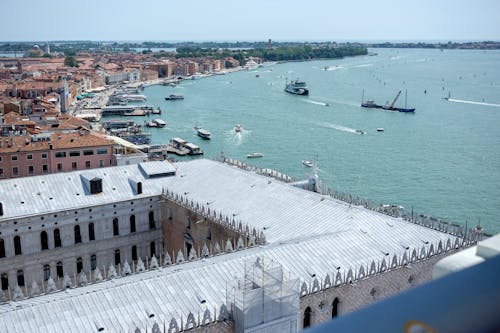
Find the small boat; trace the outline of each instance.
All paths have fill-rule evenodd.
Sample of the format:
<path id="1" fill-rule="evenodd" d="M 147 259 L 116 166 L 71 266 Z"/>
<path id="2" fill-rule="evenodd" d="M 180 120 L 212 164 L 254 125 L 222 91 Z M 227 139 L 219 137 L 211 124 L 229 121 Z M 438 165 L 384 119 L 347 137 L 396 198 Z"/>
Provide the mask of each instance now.
<path id="1" fill-rule="evenodd" d="M 197 135 L 202 138 L 207 140 L 211 139 L 211 133 L 208 131 L 202 128 L 198 128 L 197 131 Z"/>
<path id="2" fill-rule="evenodd" d="M 289 84 L 287 80 L 287 82 L 284 90 L 289 93 L 299 95 L 305 96 L 309 95 L 309 91 L 304 81 L 299 81 L 298 79 L 294 81 L 292 80 Z"/>
<path id="3" fill-rule="evenodd" d="M 170 94 L 169 96 L 165 97 L 165 100 L 183 100 L 184 98 L 184 96 L 183 95 L 175 94 Z"/>
<path id="4" fill-rule="evenodd" d="M 362 135 L 367 133 L 362 130 L 358 129 L 357 129 L 354 131 L 358 134 L 361 134 Z"/>
<path id="5" fill-rule="evenodd" d="M 255 153 L 251 153 L 247 155 L 247 158 L 258 158 L 263 157 L 263 154 L 262 153 L 254 152 Z"/>
<path id="6" fill-rule="evenodd" d="M 302 160 L 302 164 L 308 167 L 312 167 L 313 166 L 313 162 L 305 160 Z"/>
<path id="7" fill-rule="evenodd" d="M 242 128 L 240 124 L 237 124 L 234 129 L 235 133 L 236 131 L 237 133 L 242 131 Z"/>
<path id="8" fill-rule="evenodd" d="M 377 132 L 383 132 L 384 130 L 384 128 L 377 128 L 377 130 L 376 128 Z"/>
<path id="9" fill-rule="evenodd" d="M 158 126 L 156 127 L 160 127 L 161 128 L 166 126 L 166 122 L 161 119 L 157 118 L 158 119 L 154 119 L 153 122 L 154 123 Z"/>
<path id="10" fill-rule="evenodd" d="M 158 125 L 153 121 L 145 121 L 144 125 L 147 127 L 151 128 L 158 127 Z"/>
<path id="11" fill-rule="evenodd" d="M 152 110 L 152 114 L 161 114 L 161 110 L 159 106 L 157 109 Z"/>

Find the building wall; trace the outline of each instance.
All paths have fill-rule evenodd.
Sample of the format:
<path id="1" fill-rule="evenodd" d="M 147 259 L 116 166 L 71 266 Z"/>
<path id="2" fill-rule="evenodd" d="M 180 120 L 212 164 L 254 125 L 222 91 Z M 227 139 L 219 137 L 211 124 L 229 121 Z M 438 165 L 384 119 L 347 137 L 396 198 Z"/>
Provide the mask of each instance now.
<path id="1" fill-rule="evenodd" d="M 300 325 L 302 328 L 305 311 L 307 307 L 311 307 L 311 326 L 328 321 L 332 319 L 332 306 L 335 298 L 338 298 L 338 315 L 342 315 L 359 309 L 375 302 L 391 296 L 413 287 L 432 280 L 432 267 L 437 261 L 455 251 L 451 251 L 420 261 L 414 262 L 404 267 L 390 270 L 380 274 L 356 281 L 352 284 L 329 288 L 329 289 L 305 296 L 300 299 L 301 316 Z"/>
<path id="2" fill-rule="evenodd" d="M 0 153 L 0 179 L 5 179 L 17 177 L 22 177 L 52 173 L 62 172 L 112 166 L 117 164 L 113 152 L 113 145 L 99 146 L 79 148 L 27 151 L 21 151 L 13 153 Z M 84 155 L 83 150 L 92 150 L 94 155 Z M 69 156 L 72 151 L 76 151 L 80 152 L 80 156 Z M 106 154 L 98 154 L 97 149 L 106 149 Z M 59 153 L 65 153 L 67 157 L 57 157 Z M 72 169 L 74 161 L 76 164 L 76 169 Z M 14 168 L 17 168 L 18 174 L 14 174 Z M 12 160 L 12 156 L 16 156 L 17 160 Z M 30 173 L 30 166 L 34 168 Z M 47 172 L 43 169 L 45 165 Z M 27 158 L 31 155 L 31 159 Z"/>
<path id="3" fill-rule="evenodd" d="M 11 291 L 17 284 L 17 271 L 22 270 L 24 274 L 25 286 L 29 287 L 34 280 L 40 285 L 43 278 L 43 266 L 49 263 L 52 279 L 57 280 L 56 263 L 62 261 L 64 273 L 73 278 L 76 274 L 76 266 L 77 258 L 81 257 L 85 274 L 91 271 L 90 262 L 91 255 L 95 254 L 97 258 L 97 266 L 103 273 L 115 259 L 115 250 L 120 250 L 120 257 L 122 265 L 126 259 L 132 267 L 132 246 L 137 246 L 137 256 L 146 263 L 146 258 L 151 258 L 151 242 L 155 242 L 155 254 L 159 255 L 163 246 L 160 219 L 160 197 L 152 197 L 113 203 L 74 210 L 56 212 L 0 222 L 0 238 L 4 240 L 6 257 L 0 259 L 0 275 L 7 272 Z M 14 245 L 14 236 L 20 236 L 22 254 L 15 256 Z M 42 230 L 48 234 L 48 249 L 42 251 L 41 234 Z M 61 238 L 62 246 L 55 249 L 54 229 L 59 229 Z M 77 224 L 80 228 L 81 243 L 75 243 L 75 234 L 74 229 Z M 113 232 L 113 218 L 118 218 L 119 235 L 115 236 Z M 94 223 L 95 240 L 89 240 L 89 223 Z M 131 233 L 130 224 L 131 214 L 135 216 L 136 231 Z M 153 212 L 154 228 L 150 228 L 150 212 Z"/>
<path id="4" fill-rule="evenodd" d="M 219 245 L 222 252 L 224 250 L 228 239 L 230 239 L 234 248 L 236 248 L 235 244 L 240 235 L 236 231 L 228 229 L 219 224 L 204 218 L 182 206 L 167 200 L 162 208 L 162 225 L 165 250 L 169 253 L 174 261 L 179 250 L 183 251 L 185 260 L 189 254 L 188 249 L 188 243 L 195 249 L 198 258 L 201 254 L 202 249 L 205 243 L 209 247 L 211 254 L 215 246 L 216 241 Z"/>
<path id="5" fill-rule="evenodd" d="M 116 165 L 113 154 L 113 145 L 107 146 L 99 146 L 70 149 L 62 149 L 50 151 L 51 159 L 50 172 L 52 173 L 88 169 Z M 70 156 L 70 152 L 79 152 L 81 156 Z M 98 149 L 106 149 L 106 153 L 98 153 Z M 58 157 L 57 153 L 65 153 L 66 157 Z M 84 151 L 93 152 L 93 155 L 84 155 Z M 76 168 L 73 170 L 73 163 L 76 163 Z"/>

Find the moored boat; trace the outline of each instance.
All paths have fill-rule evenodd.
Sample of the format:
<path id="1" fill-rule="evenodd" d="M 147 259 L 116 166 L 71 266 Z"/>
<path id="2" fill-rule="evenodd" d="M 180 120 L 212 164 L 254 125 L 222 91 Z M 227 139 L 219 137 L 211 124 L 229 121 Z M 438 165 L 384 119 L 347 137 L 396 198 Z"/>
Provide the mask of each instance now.
<path id="1" fill-rule="evenodd" d="M 165 100 L 183 100 L 184 98 L 184 96 L 179 94 L 170 94 L 169 96 L 165 97 Z"/>
<path id="2" fill-rule="evenodd" d="M 198 128 L 197 131 L 197 135 L 202 138 L 207 140 L 210 139 L 211 139 L 211 133 L 208 131 L 202 128 Z"/>
<path id="3" fill-rule="evenodd" d="M 166 126 L 166 122 L 161 119 L 157 118 L 158 119 L 154 119 L 153 122 L 158 126 L 156 127 L 160 127 L 161 128 Z"/>
<path id="4" fill-rule="evenodd" d="M 289 93 L 299 95 L 306 96 L 310 93 L 305 82 L 303 81 L 299 81 L 298 79 L 294 81 L 293 80 L 289 83 L 287 82 L 284 90 Z"/>

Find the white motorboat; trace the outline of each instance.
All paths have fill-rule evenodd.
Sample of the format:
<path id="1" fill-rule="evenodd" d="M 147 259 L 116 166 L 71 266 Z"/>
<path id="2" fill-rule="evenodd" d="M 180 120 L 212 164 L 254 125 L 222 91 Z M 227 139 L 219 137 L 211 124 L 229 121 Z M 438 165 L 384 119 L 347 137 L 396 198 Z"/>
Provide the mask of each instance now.
<path id="1" fill-rule="evenodd" d="M 211 139 L 211 133 L 208 131 L 202 128 L 198 128 L 197 131 L 197 135 L 202 138 L 205 139 Z"/>
<path id="2" fill-rule="evenodd" d="M 302 160 L 302 164 L 308 167 L 312 167 L 313 166 L 313 162 L 306 160 Z"/>
<path id="3" fill-rule="evenodd" d="M 259 158 L 265 156 L 262 153 L 254 152 L 249 154 L 248 153 L 247 158 Z"/>
<path id="4" fill-rule="evenodd" d="M 154 119 L 153 121 L 157 126 L 158 127 L 164 127 L 166 126 L 166 122 L 161 119 L 157 118 L 158 119 Z"/>
<path id="5" fill-rule="evenodd" d="M 235 132 L 237 133 L 242 132 L 242 128 L 240 124 L 237 124 L 234 129 Z"/>

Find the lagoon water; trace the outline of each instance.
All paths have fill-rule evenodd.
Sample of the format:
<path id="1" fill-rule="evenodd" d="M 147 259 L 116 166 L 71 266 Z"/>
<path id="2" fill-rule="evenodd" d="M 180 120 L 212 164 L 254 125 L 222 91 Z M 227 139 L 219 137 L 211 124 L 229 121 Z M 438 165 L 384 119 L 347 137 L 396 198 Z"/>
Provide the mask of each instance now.
<path id="1" fill-rule="evenodd" d="M 480 222 L 488 232 L 500 233 L 500 51 L 395 49 L 372 49 L 377 55 L 340 59 L 278 64 L 251 71 L 244 71 L 183 82 L 177 86 L 152 86 L 144 89 L 149 103 L 162 108 L 162 117 L 169 124 L 163 129 L 151 129 L 154 143 L 165 143 L 174 137 L 180 137 L 201 146 L 207 157 L 217 157 L 222 150 L 228 156 L 246 161 L 246 155 L 252 152 L 263 152 L 264 158 L 248 160 L 252 164 L 277 170 L 298 178 L 305 178 L 312 170 L 302 165 L 302 160 L 319 160 L 319 177 L 324 184 L 335 190 L 347 192 L 379 202 L 403 205 L 407 209 L 442 218 L 448 221 L 475 226 Z M 403 92 L 396 105 L 404 107 L 404 90 L 408 90 L 408 106 L 417 108 L 415 115 L 360 107 L 363 89 L 365 96 L 380 104 L 392 101 L 399 89 Z M 285 78 L 306 80 L 310 90 L 310 97 L 293 96 L 284 92 Z M 197 136 L 193 126 L 200 126 L 212 132 L 212 140 L 206 142 Z M 184 94 L 184 101 L 165 101 L 164 97 L 172 93 Z M 242 124 L 243 133 L 234 133 L 235 124 Z M 365 135 L 356 134 L 356 128 L 365 131 Z M 385 132 L 376 132 L 379 127 L 385 128 Z M 451 93 L 451 100 L 442 99 Z"/>

